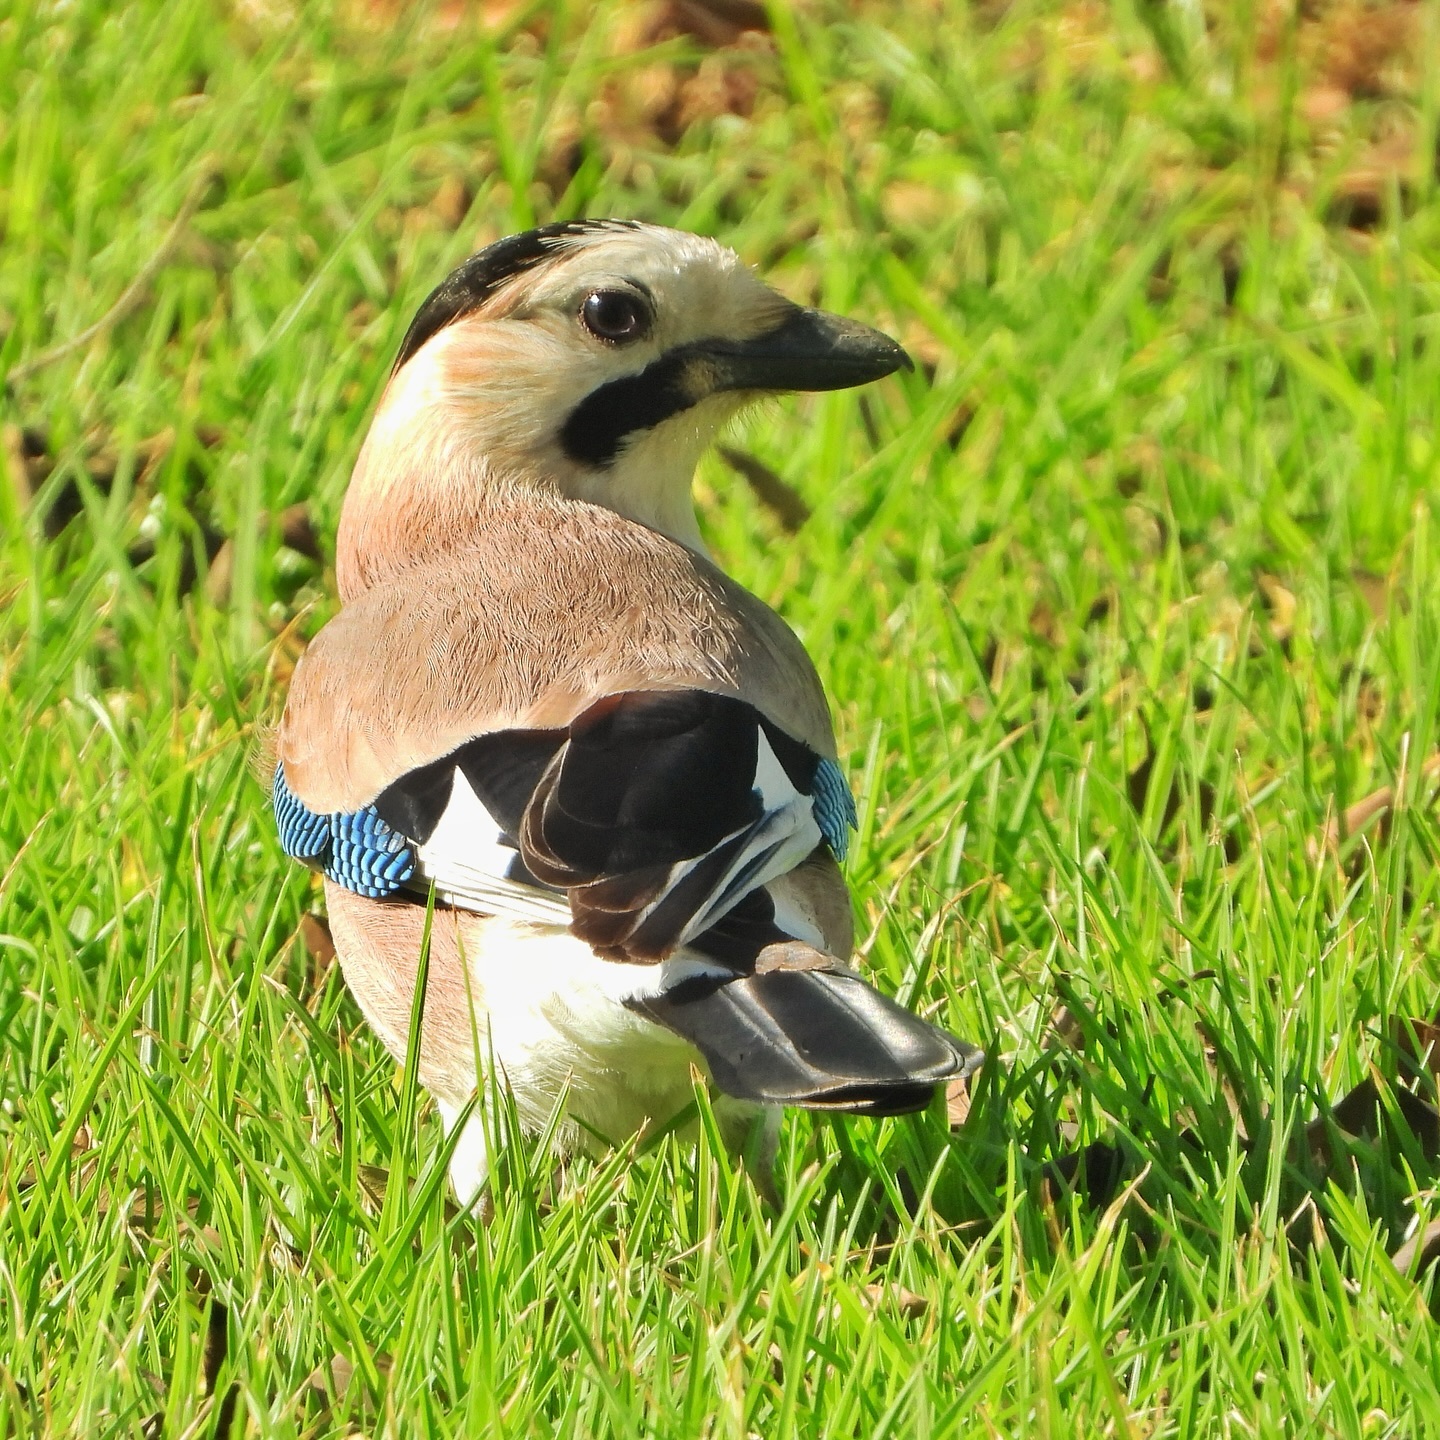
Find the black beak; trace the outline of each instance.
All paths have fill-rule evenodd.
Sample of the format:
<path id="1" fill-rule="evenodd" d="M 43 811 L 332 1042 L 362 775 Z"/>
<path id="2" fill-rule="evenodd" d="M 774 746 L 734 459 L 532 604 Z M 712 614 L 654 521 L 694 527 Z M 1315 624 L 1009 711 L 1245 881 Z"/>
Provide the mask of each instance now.
<path id="1" fill-rule="evenodd" d="M 864 384 L 903 369 L 914 369 L 911 359 L 897 343 L 882 333 L 852 320 L 814 309 L 796 307 L 778 327 L 746 341 L 711 340 L 696 347 L 713 368 L 713 390 L 751 390 L 785 392 L 838 390 Z"/>
<path id="2" fill-rule="evenodd" d="M 858 386 L 914 365 L 904 350 L 887 336 L 862 324 L 818 310 L 792 307 L 778 326 L 749 340 L 708 339 L 675 347 L 636 373 L 610 381 L 586 396 L 565 420 L 560 437 L 567 455 L 588 467 L 603 468 L 614 463 L 627 436 L 650 429 L 721 391 L 771 392 L 826 391 Z"/>

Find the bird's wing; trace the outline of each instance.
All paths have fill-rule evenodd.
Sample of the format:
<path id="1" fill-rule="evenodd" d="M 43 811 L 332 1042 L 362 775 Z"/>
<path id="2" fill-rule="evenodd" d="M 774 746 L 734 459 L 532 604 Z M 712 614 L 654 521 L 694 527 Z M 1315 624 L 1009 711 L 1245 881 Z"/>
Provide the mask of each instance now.
<path id="1" fill-rule="evenodd" d="M 940 1082 L 973 1073 L 984 1060 L 983 1052 L 927 1022 L 841 967 L 816 965 L 799 968 L 780 967 L 727 980 L 706 974 L 692 976 L 655 994 L 637 996 L 625 1003 L 632 1009 L 691 1042 L 703 1056 L 719 1089 L 732 1097 L 761 1103 L 873 1115 L 895 1115 L 923 1109 Z"/>
<path id="2" fill-rule="evenodd" d="M 777 615 L 687 549 L 598 507 L 518 502 L 464 548 L 353 598 L 310 644 L 295 673 L 277 739 L 276 814 L 285 848 L 362 896 L 379 898 L 432 883 L 452 903 L 523 919 L 570 922 L 594 944 L 634 959 L 654 959 L 729 915 L 741 898 L 797 864 L 825 838 L 841 854 L 854 808 L 838 767 L 823 690 L 803 648 Z"/>
<path id="3" fill-rule="evenodd" d="M 513 526 L 495 524 L 469 548 L 352 598 L 309 647 L 295 674 L 278 736 L 274 808 L 285 848 L 355 895 L 377 923 L 385 908 L 368 902 L 436 891 L 457 907 L 574 930 L 614 958 L 650 962 L 682 949 L 673 961 L 636 970 L 631 1007 L 695 1044 L 724 1088 L 749 1100 L 888 1113 L 923 1104 L 939 1078 L 967 1072 L 979 1055 L 888 1002 L 843 968 L 851 944 L 849 899 L 837 864 L 855 813 L 835 752 L 824 696 L 808 656 L 779 618 L 697 556 L 617 517 L 577 506 Z"/>
<path id="4" fill-rule="evenodd" d="M 447 755 L 403 774 L 360 811 L 328 817 L 329 829 L 300 803 L 277 770 L 276 811 L 286 849 L 357 893 L 380 897 L 433 885 L 444 901 L 476 911 L 543 923 L 564 923 L 605 956 L 652 963 L 689 944 L 728 967 L 752 965 L 763 946 L 800 936 L 826 940 L 781 890 L 773 897 L 763 887 L 796 870 L 822 844 L 841 858 L 854 822 L 853 802 L 838 768 L 737 697 L 690 688 L 618 693 L 596 700 L 563 728 L 501 730 L 472 738 Z"/>

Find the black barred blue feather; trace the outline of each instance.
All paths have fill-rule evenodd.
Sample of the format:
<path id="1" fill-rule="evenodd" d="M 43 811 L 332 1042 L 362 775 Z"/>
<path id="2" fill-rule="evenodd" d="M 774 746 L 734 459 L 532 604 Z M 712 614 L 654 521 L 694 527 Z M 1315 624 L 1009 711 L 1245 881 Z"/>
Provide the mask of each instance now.
<path id="1" fill-rule="evenodd" d="M 380 816 L 373 805 L 358 811 L 332 815 L 332 851 L 325 872 L 328 877 L 356 893 L 369 898 L 385 898 L 395 895 L 414 876 L 416 868 L 415 852 L 404 836 L 393 830 Z"/>
<path id="2" fill-rule="evenodd" d="M 816 767 L 812 783 L 812 800 L 815 816 L 827 845 L 837 860 L 843 862 L 848 852 L 850 831 L 858 829 L 858 818 L 854 799 L 845 777 L 838 764 L 829 758 L 822 758 Z"/>
<path id="3" fill-rule="evenodd" d="M 329 854 L 331 842 L 330 816 L 310 811 L 290 790 L 285 778 L 283 765 L 276 765 L 272 788 L 272 803 L 281 845 L 286 854 L 303 862 L 323 865 Z"/>
<path id="4" fill-rule="evenodd" d="M 415 876 L 416 853 L 405 837 L 387 824 L 373 805 L 354 812 L 321 813 L 309 810 L 289 788 L 282 765 L 277 765 L 272 788 L 272 803 L 282 847 L 288 855 L 321 870 L 328 878 L 367 898 L 392 898 Z"/>
<path id="5" fill-rule="evenodd" d="M 446 903 L 534 923 L 565 924 L 604 954 L 642 962 L 661 958 L 709 933 L 754 892 L 799 864 L 821 843 L 842 860 L 857 818 L 854 803 L 839 765 L 790 737 L 745 701 L 705 690 L 617 693 L 596 702 L 564 729 L 502 731 L 480 736 L 392 783 L 372 804 L 354 812 L 318 816 L 305 808 L 276 768 L 274 810 L 283 847 L 352 892 L 375 899 L 425 893 L 431 882 Z"/>

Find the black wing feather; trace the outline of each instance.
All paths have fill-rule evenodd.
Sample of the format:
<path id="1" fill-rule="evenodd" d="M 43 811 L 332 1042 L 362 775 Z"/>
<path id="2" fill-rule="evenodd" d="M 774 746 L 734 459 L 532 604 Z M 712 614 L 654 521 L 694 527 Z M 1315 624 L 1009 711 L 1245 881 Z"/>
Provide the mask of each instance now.
<path id="1" fill-rule="evenodd" d="M 758 747 L 758 720 L 753 707 L 730 697 L 699 691 L 625 693 L 596 703 L 572 723 L 563 756 L 542 778 L 527 814 L 526 843 L 555 873 L 554 883 L 566 883 L 564 876 L 614 875 L 703 855 L 730 834 L 759 818 L 762 806 L 753 789 Z"/>
<path id="2" fill-rule="evenodd" d="M 509 836 L 518 839 L 524 813 L 543 774 L 568 738 L 564 729 L 545 730 L 510 730 L 479 737 L 467 743 L 455 756 L 458 766 L 481 801 Z"/>
<path id="3" fill-rule="evenodd" d="M 761 1103 L 877 1115 L 901 1114 L 924 1108 L 941 1081 L 974 1071 L 984 1055 L 924 1021 L 853 975 L 823 970 L 775 970 L 724 981 L 699 978 L 655 997 L 631 1000 L 629 1006 L 690 1041 L 704 1056 L 716 1085 L 728 1095 Z"/>
<path id="4" fill-rule="evenodd" d="M 564 729 L 503 731 L 476 737 L 443 758 L 408 773 L 379 796 L 375 808 L 393 829 L 424 847 L 430 843 L 452 803 L 462 798 L 455 776 L 462 775 L 506 842 L 518 848 L 518 871 L 503 878 L 528 880 L 568 894 L 574 933 L 611 957 L 648 962 L 665 958 L 711 917 L 719 918 L 765 877 L 765 867 L 797 863 L 819 839 L 810 793 L 819 757 L 734 696 L 688 689 L 614 694 L 592 704 Z M 469 830 L 443 832 L 425 875 L 449 876 L 449 893 L 482 907 L 493 894 L 469 855 Z M 759 778 L 762 744 L 768 745 L 785 778 L 767 769 L 768 802 Z"/>
<path id="5" fill-rule="evenodd" d="M 884 996 L 816 950 L 813 968 L 764 968 L 765 962 L 787 964 L 773 952 L 798 945 L 777 926 L 774 902 L 758 882 L 798 861 L 783 847 L 819 842 L 810 802 L 819 758 L 734 697 L 691 691 L 622 693 L 595 703 L 564 730 L 509 731 L 478 737 L 389 787 L 375 803 L 383 820 L 419 844 L 428 844 L 455 799 L 463 798 L 456 777 L 462 775 L 507 843 L 518 847 L 502 878 L 561 890 L 568 896 L 572 932 L 614 959 L 660 960 L 683 944 L 729 970 L 626 1003 L 693 1044 L 704 1058 L 718 1087 L 735 1098 L 881 1116 L 923 1108 L 944 1079 L 971 1071 L 984 1057 Z M 469 833 L 458 819 L 435 843 L 439 871 Z M 466 904 L 496 894 L 484 872 L 465 871 L 462 855 L 457 875 L 477 875 Z M 762 734 L 789 785 L 767 767 L 763 788 L 758 769 Z"/>

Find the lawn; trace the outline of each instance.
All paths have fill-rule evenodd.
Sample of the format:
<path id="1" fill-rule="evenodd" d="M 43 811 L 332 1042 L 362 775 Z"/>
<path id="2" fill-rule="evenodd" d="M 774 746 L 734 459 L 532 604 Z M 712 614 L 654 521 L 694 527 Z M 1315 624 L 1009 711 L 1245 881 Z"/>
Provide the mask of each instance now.
<path id="1" fill-rule="evenodd" d="M 868 0 L 286 4 L 286 0 L 14 0 L 0 15 L 0 1217 L 0 1436 L 408 1435 L 633 1437 L 1407 1436 L 1440 1433 L 1440 1055 L 1440 766 L 1440 200 L 1436 186 L 1440 3 Z M 280 854 L 255 760 L 298 654 L 333 609 L 332 536 L 349 469 L 409 314 L 452 263 L 499 234 L 576 214 L 634 216 L 720 236 L 788 294 L 886 327 L 912 349 L 918 369 L 866 390 L 772 405 L 699 471 L 701 524 L 719 562 L 788 617 L 825 676 L 862 821 L 849 864 L 867 968 L 991 1057 L 977 1083 L 914 1119 L 836 1123 L 791 1114 L 782 1133 L 778 1213 L 720 1147 L 701 1091 L 698 1145 L 667 1134 L 561 1169 L 535 1144 L 508 1149 L 488 1229 L 447 1206 L 442 1130 L 425 1097 L 365 1030 L 332 958 L 317 884 Z"/>

